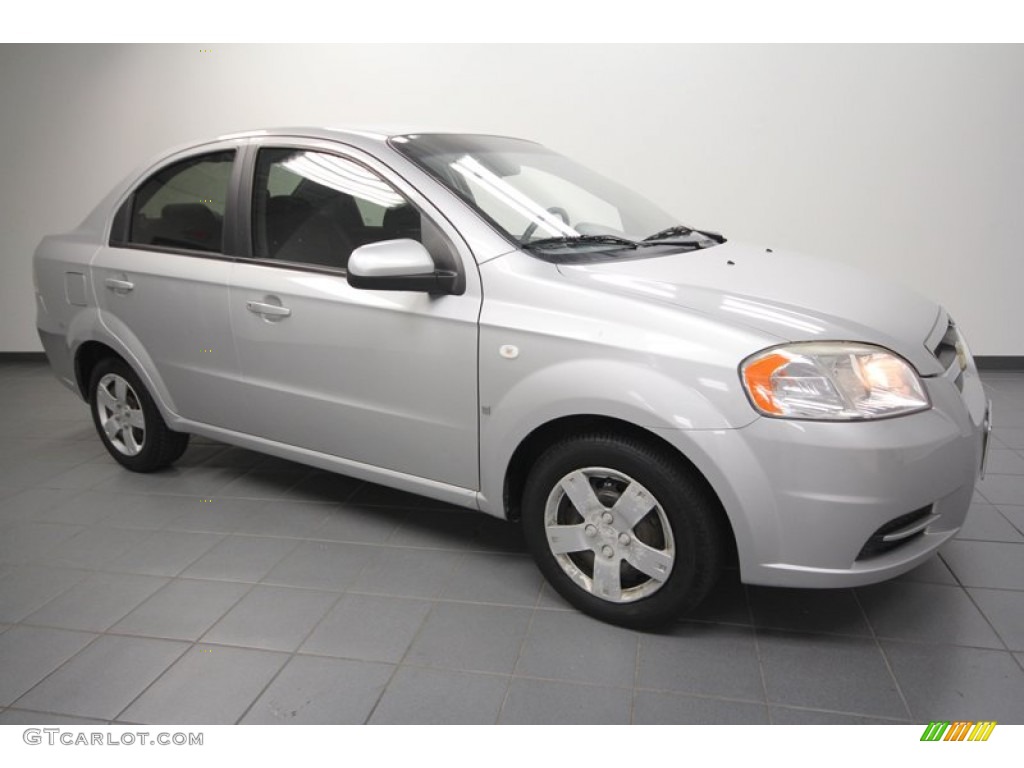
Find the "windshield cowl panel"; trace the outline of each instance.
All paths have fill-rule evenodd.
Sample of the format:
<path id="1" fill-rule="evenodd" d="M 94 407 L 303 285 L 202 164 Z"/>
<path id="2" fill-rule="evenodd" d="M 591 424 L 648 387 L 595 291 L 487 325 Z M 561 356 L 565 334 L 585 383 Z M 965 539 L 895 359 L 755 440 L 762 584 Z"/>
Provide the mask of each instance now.
<path id="1" fill-rule="evenodd" d="M 693 252 L 701 249 L 686 244 L 668 243 L 651 243 L 639 248 L 594 244 L 577 247 L 541 248 L 533 249 L 529 247 L 522 248 L 527 253 L 548 263 L 571 265 L 593 264 L 617 261 L 628 261 L 661 257 Z"/>

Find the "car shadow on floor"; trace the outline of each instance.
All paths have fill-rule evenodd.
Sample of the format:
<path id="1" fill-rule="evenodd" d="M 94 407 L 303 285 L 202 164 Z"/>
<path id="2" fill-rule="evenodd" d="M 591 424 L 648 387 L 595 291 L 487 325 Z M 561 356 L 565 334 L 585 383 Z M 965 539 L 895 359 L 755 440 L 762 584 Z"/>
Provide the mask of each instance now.
<path id="1" fill-rule="evenodd" d="M 172 489 L 177 475 L 186 484 L 190 473 L 223 470 L 233 473 L 226 492 L 244 497 L 251 492 L 254 501 L 280 501 L 281 514 L 287 514 L 289 502 L 335 505 L 328 513 L 329 519 L 324 529 L 358 529 L 364 524 L 381 529 L 393 529 L 384 539 L 377 531 L 372 536 L 375 543 L 459 550 L 473 549 L 525 554 L 526 548 L 518 525 L 480 512 L 335 473 L 315 469 L 198 437 L 174 469 L 152 475 L 163 476 L 164 490 Z"/>

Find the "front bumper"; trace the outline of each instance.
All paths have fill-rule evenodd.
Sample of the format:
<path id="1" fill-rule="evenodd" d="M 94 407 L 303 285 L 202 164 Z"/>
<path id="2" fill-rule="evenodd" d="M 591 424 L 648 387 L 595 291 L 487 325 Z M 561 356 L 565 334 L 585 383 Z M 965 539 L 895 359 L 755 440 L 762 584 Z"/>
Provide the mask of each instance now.
<path id="1" fill-rule="evenodd" d="M 746 583 L 790 587 L 845 587 L 882 581 L 916 567 L 958 532 L 964 521 L 984 459 L 990 410 L 974 363 L 968 357 L 965 369 L 953 365 L 946 374 L 924 380 L 934 407 L 922 413 L 871 422 L 833 423 L 762 418 L 741 429 L 686 433 L 693 458 L 720 496 L 735 533 L 742 580 Z M 670 430 L 661 434 L 672 442 Z"/>

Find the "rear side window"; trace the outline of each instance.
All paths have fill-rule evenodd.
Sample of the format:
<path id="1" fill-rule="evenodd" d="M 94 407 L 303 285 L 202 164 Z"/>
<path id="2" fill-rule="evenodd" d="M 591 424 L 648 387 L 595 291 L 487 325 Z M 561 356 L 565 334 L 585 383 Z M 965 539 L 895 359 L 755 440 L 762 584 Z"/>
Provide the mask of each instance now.
<path id="1" fill-rule="evenodd" d="M 218 253 L 223 252 L 224 218 L 235 151 L 229 150 L 190 158 L 163 168 L 143 182 L 122 208 L 115 220 L 112 238 L 116 243 Z"/>

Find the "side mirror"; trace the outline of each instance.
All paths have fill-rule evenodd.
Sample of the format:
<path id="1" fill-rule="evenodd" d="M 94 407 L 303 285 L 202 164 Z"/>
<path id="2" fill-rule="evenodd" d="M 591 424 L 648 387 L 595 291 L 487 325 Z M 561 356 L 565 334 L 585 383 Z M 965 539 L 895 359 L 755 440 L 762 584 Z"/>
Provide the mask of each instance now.
<path id="1" fill-rule="evenodd" d="M 421 243 L 408 239 L 399 239 L 366 244 L 357 248 L 351 253 L 347 266 L 347 281 L 353 287 L 359 289 L 427 292 L 431 294 L 449 294 L 454 292 L 458 275 L 452 271 L 437 269 L 431 256 Z"/>

